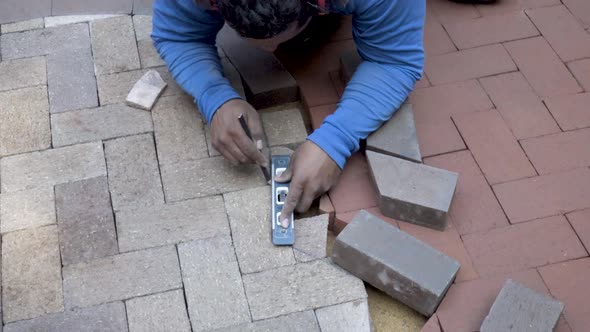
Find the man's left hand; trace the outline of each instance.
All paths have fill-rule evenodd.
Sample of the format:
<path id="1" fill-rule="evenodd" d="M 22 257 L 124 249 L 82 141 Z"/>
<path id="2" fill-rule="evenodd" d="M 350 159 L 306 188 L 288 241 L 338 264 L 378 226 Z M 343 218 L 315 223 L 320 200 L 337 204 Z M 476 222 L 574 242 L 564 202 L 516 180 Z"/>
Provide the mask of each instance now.
<path id="1" fill-rule="evenodd" d="M 308 210 L 314 200 L 329 190 L 336 182 L 341 174 L 341 170 L 335 162 L 319 147 L 314 143 L 310 141 L 306 141 L 293 153 L 287 170 L 274 179 L 278 182 L 287 182 L 291 181 L 289 191 L 280 219 L 283 222 L 294 211 L 302 213 Z"/>

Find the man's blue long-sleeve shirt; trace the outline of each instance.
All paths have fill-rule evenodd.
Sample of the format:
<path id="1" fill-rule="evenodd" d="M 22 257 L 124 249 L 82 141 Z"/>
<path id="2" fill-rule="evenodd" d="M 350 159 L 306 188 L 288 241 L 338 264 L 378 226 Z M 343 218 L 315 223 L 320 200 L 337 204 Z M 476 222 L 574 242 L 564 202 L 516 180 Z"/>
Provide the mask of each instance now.
<path id="1" fill-rule="evenodd" d="M 320 127 L 307 137 L 320 147 L 342 168 L 349 157 L 359 149 L 360 140 L 367 137 L 389 119 L 407 98 L 417 80 L 421 78 L 424 63 L 423 34 L 426 0 L 338 0 L 345 2 L 340 6 L 333 6 L 332 11 L 353 17 L 353 37 L 363 61 L 348 84 L 335 112 L 326 118 Z M 216 46 L 216 36 L 225 23 L 219 13 L 197 6 L 194 0 L 155 0 L 154 7 L 152 39 L 157 50 L 166 63 L 173 77 L 186 92 L 192 95 L 205 119 L 210 123 L 217 109 L 230 99 L 241 98 L 224 76 Z"/>

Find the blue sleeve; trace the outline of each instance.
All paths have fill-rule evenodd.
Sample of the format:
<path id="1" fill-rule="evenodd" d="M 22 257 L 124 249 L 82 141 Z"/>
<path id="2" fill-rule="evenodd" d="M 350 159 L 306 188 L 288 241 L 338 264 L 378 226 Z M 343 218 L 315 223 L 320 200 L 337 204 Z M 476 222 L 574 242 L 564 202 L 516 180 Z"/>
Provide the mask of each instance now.
<path id="1" fill-rule="evenodd" d="M 319 146 L 342 168 L 352 153 L 358 151 L 361 139 L 365 139 L 385 122 L 390 119 L 412 91 L 417 80 L 421 78 L 424 64 L 423 33 L 425 14 L 425 0 L 350 0 L 346 6 L 346 11 L 353 14 L 353 35 L 359 54 L 363 60 L 347 86 L 336 111 L 325 119 L 321 127 L 312 133 L 308 138 Z"/>
<path id="2" fill-rule="evenodd" d="M 153 17 L 153 28 L 151 36 L 155 47 L 169 69 L 172 76 L 181 87 L 194 98 L 201 113 L 206 121 L 210 123 L 216 110 L 228 100 L 241 97 L 233 88 L 224 76 L 217 49 L 215 45 L 217 34 L 223 26 L 224 22 L 220 15 L 212 11 L 197 7 L 194 0 L 156 0 L 154 4 Z"/>

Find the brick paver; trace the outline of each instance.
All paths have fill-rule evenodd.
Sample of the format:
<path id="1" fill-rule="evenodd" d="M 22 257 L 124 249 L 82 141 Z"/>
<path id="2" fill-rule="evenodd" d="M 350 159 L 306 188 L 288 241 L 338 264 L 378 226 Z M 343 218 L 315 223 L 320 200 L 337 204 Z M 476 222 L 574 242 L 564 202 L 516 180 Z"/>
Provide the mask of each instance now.
<path id="1" fill-rule="evenodd" d="M 590 112 L 588 112 L 586 107 L 590 99 L 590 93 L 587 92 L 578 94 L 549 98 L 546 100 L 546 104 L 552 114 L 562 129 L 563 130 L 569 130 L 590 127 Z"/>
<path id="2" fill-rule="evenodd" d="M 586 128 L 557 134 L 523 140 L 521 143 L 525 152 L 530 159 L 535 168 L 540 174 L 544 174 L 568 170 L 580 167 L 590 166 L 590 149 L 588 149 L 588 142 L 590 142 L 590 128 Z"/>
<path id="3" fill-rule="evenodd" d="M 46 62 L 44 57 L 35 57 L 31 58 L 19 59 L 0 62 L 0 74 L 4 79 L 0 83 L 0 91 L 10 90 L 22 88 L 30 86 L 41 85 L 45 85 L 47 82 L 47 75 Z"/>
<path id="4" fill-rule="evenodd" d="M 0 229 L 2 234 L 18 230 L 37 227 L 56 223 L 55 200 L 53 189 L 49 187 L 42 187 L 34 189 L 0 194 Z"/>
<path id="5" fill-rule="evenodd" d="M 590 248 L 590 223 L 587 221 L 590 220 L 590 209 L 586 209 L 588 210 L 583 210 L 571 213 L 566 215 L 567 218 L 571 225 L 582 242 L 587 250 L 587 252 Z"/>
<path id="6" fill-rule="evenodd" d="M 126 302 L 127 315 L 129 322 L 129 332 L 152 330 L 170 331 L 187 332 L 191 331 L 190 324 L 186 310 L 184 296 L 182 290 L 176 290 L 168 292 L 131 299 Z"/>
<path id="7" fill-rule="evenodd" d="M 581 59 L 583 60 L 572 61 L 567 64 L 569 68 L 572 72 L 575 77 L 582 86 L 586 92 L 590 92 L 590 59 Z"/>
<path id="8" fill-rule="evenodd" d="M 40 29 L 44 28 L 44 18 L 34 18 L 34 19 L 3 24 L 0 27 L 0 32 L 3 33 L 19 32 L 36 29 Z"/>
<path id="9" fill-rule="evenodd" d="M 137 48 L 137 43 L 134 37 L 134 32 L 132 18 L 128 16 L 122 16 L 96 21 L 90 22 L 90 30 L 92 38 L 92 48 L 96 73 L 98 75 L 103 75 L 132 70 L 140 68 L 139 56 Z"/>

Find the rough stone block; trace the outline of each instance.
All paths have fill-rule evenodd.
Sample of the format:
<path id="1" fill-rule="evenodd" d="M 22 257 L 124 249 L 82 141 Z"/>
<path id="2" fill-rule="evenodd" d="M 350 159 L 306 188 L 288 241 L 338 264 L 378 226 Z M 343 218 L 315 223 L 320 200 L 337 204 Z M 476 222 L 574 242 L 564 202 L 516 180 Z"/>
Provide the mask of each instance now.
<path id="1" fill-rule="evenodd" d="M 2 234 L 13 231 L 53 224 L 56 223 L 55 200 L 53 188 L 49 187 L 43 187 L 35 189 L 9 193 L 4 193 L 0 194 L 0 212 L 1 232 Z"/>
<path id="2" fill-rule="evenodd" d="M 355 51 L 350 51 L 340 56 L 340 78 L 342 82 L 346 85 L 350 81 L 354 74 L 358 66 L 362 63 L 362 59 L 359 54 Z"/>
<path id="3" fill-rule="evenodd" d="M 153 137 L 151 134 L 143 134 L 144 135 L 130 136 L 116 139 L 105 142 L 105 152 L 107 160 L 109 185 L 112 197 L 113 208 L 117 211 L 129 207 L 148 206 L 164 202 L 164 198 L 159 173 Z"/>
<path id="4" fill-rule="evenodd" d="M 188 319 L 183 292 L 181 289 L 168 292 L 132 299 L 126 302 L 127 313 L 129 322 L 129 332 L 150 331 L 164 331 L 187 332 L 191 331 L 190 323 Z"/>
<path id="5" fill-rule="evenodd" d="M 80 263 L 63 267 L 63 281 L 65 305 L 67 309 L 92 306 L 97 304 L 131 298 L 180 288 L 182 284 L 178 259 L 175 247 L 162 247 L 117 255 L 91 261 L 87 263 Z"/>
<path id="6" fill-rule="evenodd" d="M 3 79 L 0 82 L 0 91 L 11 90 L 32 86 L 47 84 L 47 73 L 46 62 L 43 57 L 34 57 L 31 58 L 12 60 L 0 62 L 0 75 Z"/>
<path id="7" fill-rule="evenodd" d="M 239 325 L 227 328 L 223 328 L 212 331 L 213 332 L 258 332 L 263 331 L 298 332 L 302 331 L 309 332 L 321 332 L 315 315 L 312 310 L 302 312 L 298 312 L 278 317 Z"/>
<path id="8" fill-rule="evenodd" d="M 94 59 L 95 69 L 97 76 L 114 73 L 139 69 L 140 65 L 139 57 L 132 20 L 131 16 L 120 16 L 91 22 L 90 27 L 92 42 L 92 48 Z"/>
<path id="9" fill-rule="evenodd" d="M 51 123 L 53 146 L 56 147 L 109 139 L 154 131 L 153 130 L 152 118 L 149 112 L 139 110 L 120 104 L 116 104 L 97 108 L 54 114 L 51 117 Z"/>
<path id="10" fill-rule="evenodd" d="M 308 135 L 306 128 L 304 124 L 300 108 L 296 107 L 290 107 L 281 111 L 263 112 L 261 114 L 261 119 L 264 131 L 267 137 L 269 147 L 280 146 L 290 146 L 294 147 L 304 142 Z"/>
<path id="11" fill-rule="evenodd" d="M 331 256 L 334 262 L 349 272 L 424 315 L 429 316 L 433 314 L 457 275 L 460 265 L 457 261 L 369 213 L 362 209 L 353 219 L 351 223 L 339 234 L 333 246 Z"/>
<path id="12" fill-rule="evenodd" d="M 515 331 L 553 331 L 556 326 L 564 307 L 562 303 L 544 294 L 542 294 L 510 279 L 508 279 L 492 306 L 481 327 L 482 332 L 504 331 L 508 330 Z"/>
<path id="13" fill-rule="evenodd" d="M 64 307 L 62 292 L 62 286 L 60 270 L 61 266 L 58 245 L 58 235 L 56 226 L 52 225 L 44 227 L 4 234 L 2 238 L 2 309 L 3 319 L 5 323 L 32 318 L 51 313 L 63 311 Z"/>
<path id="14" fill-rule="evenodd" d="M 122 302 L 113 302 L 92 307 L 52 314 L 36 318 L 31 320 L 21 321 L 9 324 L 4 327 L 4 332 L 33 332 L 56 331 L 100 332 L 127 331 L 127 322 L 125 306 Z"/>
<path id="15" fill-rule="evenodd" d="M 372 332 L 372 326 L 368 303 L 367 300 L 356 300 L 358 301 L 349 302 L 328 307 L 321 308 L 316 310 L 316 315 L 322 332 Z"/>
<path id="16" fill-rule="evenodd" d="M 259 166 L 255 165 L 244 165 L 236 167 L 222 157 L 210 158 L 161 166 L 162 178 L 167 201 L 170 202 L 213 195 L 267 185 Z"/>
<path id="17" fill-rule="evenodd" d="M 376 153 L 371 151 L 366 151 L 367 157 L 375 183 L 381 196 L 379 206 L 384 215 L 395 219 L 409 222 L 439 230 L 444 230 L 448 223 L 448 214 L 458 179 L 457 173 L 435 168 L 427 165 L 417 164 L 397 158 Z"/>
<path id="18" fill-rule="evenodd" d="M 202 198 L 163 205 L 157 205 L 153 207 L 144 207 L 132 210 L 127 210 L 117 213 L 117 227 L 119 247 L 122 252 L 177 243 L 189 240 L 205 239 L 210 237 L 231 234 L 223 201 L 221 196 Z"/>
<path id="19" fill-rule="evenodd" d="M 421 163 L 422 159 L 414 119 L 412 105 L 405 103 L 398 109 L 390 120 L 385 123 L 376 131 L 367 138 L 367 149 L 373 151 L 385 154 L 415 162 Z"/>
<path id="20" fill-rule="evenodd" d="M 44 23 L 43 18 L 37 18 L 29 20 L 22 21 L 6 24 L 1 24 L 0 30 L 2 34 L 12 33 L 44 28 Z"/>
<path id="21" fill-rule="evenodd" d="M 106 168 L 102 143 L 98 142 L 89 143 L 13 156 L 2 158 L 0 162 L 0 177 L 2 185 L 2 192 L 19 191 L 38 187 L 51 186 L 62 183 L 97 177 L 106 175 Z"/>
<path id="22" fill-rule="evenodd" d="M 0 92 L 0 139 L 0 156 L 5 156 L 50 148 L 51 140 L 51 136 L 49 124 L 49 109 L 46 86 L 38 86 L 23 89 Z"/>
<path id="23" fill-rule="evenodd" d="M 133 87 L 129 93 L 126 100 L 128 105 L 142 109 L 151 110 L 159 97 L 160 97 L 167 85 L 167 84 L 156 70 L 149 70 Z"/>
<path id="24" fill-rule="evenodd" d="M 180 244 L 178 248 L 189 314 L 192 324 L 193 331 L 201 331 L 232 326 L 250 321 L 250 315 L 239 269 L 230 237 L 225 236 Z"/>
<path id="25" fill-rule="evenodd" d="M 73 264 L 116 254 L 118 253 L 117 238 L 108 185 L 106 176 L 92 179 L 57 185 L 55 188 L 57 217 L 62 261 L 63 265 Z"/>
<path id="26" fill-rule="evenodd" d="M 298 262 L 306 262 L 326 257 L 327 253 L 327 236 L 329 220 L 329 217 L 326 213 L 318 216 L 309 218 L 301 219 L 295 221 L 295 242 L 293 246 L 293 250 L 295 257 Z"/>
<path id="27" fill-rule="evenodd" d="M 178 96 L 162 97 L 156 104 L 152 112 L 158 156 L 158 160 L 160 164 L 169 164 L 200 159 L 208 157 L 208 150 L 202 121 L 200 119 L 197 108 L 191 98 L 182 95 Z"/>
<path id="28" fill-rule="evenodd" d="M 102 20 L 122 15 L 104 14 L 96 14 L 94 15 L 72 15 L 50 16 L 44 18 L 45 26 L 47 28 L 59 26 L 66 25 L 91 22 L 97 20 Z"/>
<path id="29" fill-rule="evenodd" d="M 314 309 L 356 300 L 365 299 L 367 295 L 363 282 L 332 263 L 327 259 L 323 259 L 279 268 L 242 276 L 253 319 L 258 320 L 281 316 L 289 313 Z"/>
<path id="30" fill-rule="evenodd" d="M 273 246 L 271 239 L 271 190 L 269 186 L 225 194 L 224 198 L 232 231 L 232 235 L 241 272 L 245 274 L 256 272 L 287 265 L 291 265 L 296 263 L 291 247 L 285 246 Z"/>

